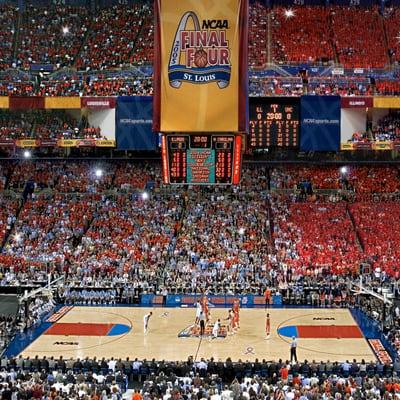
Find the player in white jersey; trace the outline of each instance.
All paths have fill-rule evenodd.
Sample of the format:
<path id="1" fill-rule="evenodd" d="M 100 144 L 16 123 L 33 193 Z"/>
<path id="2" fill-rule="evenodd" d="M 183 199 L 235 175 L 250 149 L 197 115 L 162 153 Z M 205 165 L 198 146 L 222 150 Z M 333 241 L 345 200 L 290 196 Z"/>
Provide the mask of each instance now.
<path id="1" fill-rule="evenodd" d="M 147 332 L 149 320 L 152 315 L 152 312 L 150 312 L 143 317 L 144 327 L 144 333 L 146 334 Z"/>
<path id="2" fill-rule="evenodd" d="M 196 315 L 195 324 L 198 325 L 200 321 L 200 315 L 202 310 L 202 306 L 201 306 L 200 302 L 196 302 L 195 307 L 196 305 Z"/>
<path id="3" fill-rule="evenodd" d="M 218 333 L 220 328 L 220 319 L 218 319 L 214 324 L 212 331 L 212 334 L 211 339 L 216 339 L 218 337 Z"/>

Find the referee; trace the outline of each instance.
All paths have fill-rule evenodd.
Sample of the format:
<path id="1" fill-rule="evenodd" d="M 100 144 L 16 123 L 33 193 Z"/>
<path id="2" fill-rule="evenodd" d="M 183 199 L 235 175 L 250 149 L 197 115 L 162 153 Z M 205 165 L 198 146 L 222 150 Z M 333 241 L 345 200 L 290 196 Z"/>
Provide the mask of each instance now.
<path id="1" fill-rule="evenodd" d="M 293 336 L 290 345 L 290 361 L 293 362 L 293 358 L 297 364 L 297 341 L 295 336 Z"/>
<path id="2" fill-rule="evenodd" d="M 205 316 L 203 311 L 201 311 L 199 316 L 200 328 L 200 336 L 202 337 L 204 335 L 205 331 Z"/>

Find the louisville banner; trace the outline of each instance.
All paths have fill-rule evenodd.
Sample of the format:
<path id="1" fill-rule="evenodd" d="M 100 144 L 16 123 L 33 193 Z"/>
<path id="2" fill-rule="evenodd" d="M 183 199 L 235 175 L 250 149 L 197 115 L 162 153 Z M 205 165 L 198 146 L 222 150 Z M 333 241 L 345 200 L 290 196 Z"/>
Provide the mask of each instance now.
<path id="1" fill-rule="evenodd" d="M 82 97 L 81 100 L 81 108 L 94 109 L 92 110 L 101 109 L 111 109 L 116 107 L 116 97 Z"/>
<path id="2" fill-rule="evenodd" d="M 159 132 L 245 132 L 247 128 L 247 60 L 248 0 L 155 0 L 155 45 L 154 84 L 155 88 L 153 130 Z"/>

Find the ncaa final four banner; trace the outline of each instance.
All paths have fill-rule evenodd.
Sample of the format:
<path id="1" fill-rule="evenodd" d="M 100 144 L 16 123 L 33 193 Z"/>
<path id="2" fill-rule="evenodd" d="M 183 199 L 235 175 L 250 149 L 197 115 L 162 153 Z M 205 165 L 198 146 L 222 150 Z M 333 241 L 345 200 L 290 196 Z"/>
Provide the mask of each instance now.
<path id="1" fill-rule="evenodd" d="M 247 56 L 248 0 L 155 0 L 155 19 L 154 104 L 153 130 L 161 132 L 247 132 Z"/>

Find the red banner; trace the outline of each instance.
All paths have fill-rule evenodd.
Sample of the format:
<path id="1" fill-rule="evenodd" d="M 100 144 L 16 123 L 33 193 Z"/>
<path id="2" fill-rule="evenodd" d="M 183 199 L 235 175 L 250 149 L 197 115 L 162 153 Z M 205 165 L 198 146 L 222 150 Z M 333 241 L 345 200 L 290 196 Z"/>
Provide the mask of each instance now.
<path id="1" fill-rule="evenodd" d="M 167 139 L 166 135 L 162 135 L 162 142 L 161 151 L 162 161 L 163 181 L 165 184 L 169 183 L 169 166 L 167 154 Z"/>
<path id="2" fill-rule="evenodd" d="M 232 184 L 238 184 L 240 183 L 241 171 L 241 167 L 242 145 L 242 138 L 240 135 L 236 135 L 235 138 L 234 153 L 233 174 Z"/>
<path id="3" fill-rule="evenodd" d="M 28 97 L 23 97 L 11 96 L 9 100 L 9 108 L 14 110 L 17 109 L 21 109 L 25 110 L 28 109 L 44 109 L 45 107 L 45 98 L 43 97 L 34 97 L 36 96 Z"/>
<path id="4" fill-rule="evenodd" d="M 40 146 L 43 147 L 56 147 L 58 142 L 58 140 L 56 139 L 42 139 L 40 142 Z"/>
<path id="5" fill-rule="evenodd" d="M 82 97 L 81 100 L 81 108 L 94 109 L 112 109 L 116 107 L 116 97 Z"/>
<path id="6" fill-rule="evenodd" d="M 354 145 L 354 149 L 359 150 L 372 150 L 372 143 L 370 142 L 355 142 Z"/>
<path id="7" fill-rule="evenodd" d="M 344 108 L 364 108 L 373 107 L 373 98 L 371 97 L 341 97 L 341 107 Z"/>
<path id="8" fill-rule="evenodd" d="M 399 151 L 400 149 L 400 142 L 393 142 L 393 146 L 394 150 Z"/>
<path id="9" fill-rule="evenodd" d="M 94 139 L 78 139 L 77 142 L 77 147 L 92 147 L 96 145 L 96 140 Z"/>
<path id="10" fill-rule="evenodd" d="M 3 147 L 14 146 L 15 142 L 13 139 L 8 139 L 4 138 L 6 139 L 0 139 L 0 147 Z"/>

